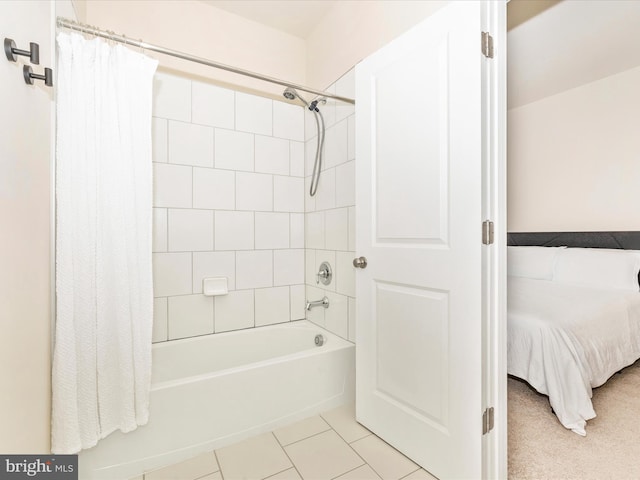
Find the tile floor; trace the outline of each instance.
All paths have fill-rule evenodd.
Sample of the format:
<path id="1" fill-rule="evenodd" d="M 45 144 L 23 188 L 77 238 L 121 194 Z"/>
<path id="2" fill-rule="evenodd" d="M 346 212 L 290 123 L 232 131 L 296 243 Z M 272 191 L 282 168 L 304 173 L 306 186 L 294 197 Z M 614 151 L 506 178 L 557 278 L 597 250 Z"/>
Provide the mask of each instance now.
<path id="1" fill-rule="evenodd" d="M 186 461 L 150 472 L 130 480 L 293 480 L 401 480 L 435 480 L 431 475 L 355 421 L 352 406 L 345 406 L 301 421 L 292 425 L 248 439 L 233 445 L 200 455 Z"/>

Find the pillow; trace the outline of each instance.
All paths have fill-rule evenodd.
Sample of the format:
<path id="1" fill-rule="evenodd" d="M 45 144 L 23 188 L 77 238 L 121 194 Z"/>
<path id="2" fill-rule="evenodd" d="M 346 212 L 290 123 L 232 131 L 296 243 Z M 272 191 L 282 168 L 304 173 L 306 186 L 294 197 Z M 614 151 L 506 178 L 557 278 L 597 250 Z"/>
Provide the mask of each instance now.
<path id="1" fill-rule="evenodd" d="M 507 274 L 510 276 L 544 280 L 553 280 L 554 266 L 558 252 L 566 247 L 517 246 L 516 246 L 507 246 Z"/>
<path id="2" fill-rule="evenodd" d="M 554 274 L 554 281 L 601 288 L 618 289 L 637 292 L 640 290 L 638 282 L 638 274 L 640 270 L 640 251 L 634 250 L 587 248 L 568 248 L 559 254 L 556 262 Z"/>

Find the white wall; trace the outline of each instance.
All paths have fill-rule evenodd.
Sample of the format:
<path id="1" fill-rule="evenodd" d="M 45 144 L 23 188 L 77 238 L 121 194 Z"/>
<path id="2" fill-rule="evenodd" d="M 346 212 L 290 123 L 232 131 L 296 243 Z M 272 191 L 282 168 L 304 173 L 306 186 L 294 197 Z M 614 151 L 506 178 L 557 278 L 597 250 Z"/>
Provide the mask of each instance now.
<path id="1" fill-rule="evenodd" d="M 320 20 L 306 41 L 306 81 L 309 86 L 322 89 L 333 83 L 361 60 L 423 20 L 448 3 L 447 1 L 376 0 L 341 0 Z"/>
<path id="2" fill-rule="evenodd" d="M 305 45 L 302 39 L 195 0 L 172 0 L 151 2 L 147 0 L 92 0 L 86 2 L 86 22 L 102 29 L 113 31 L 168 48 L 296 83 L 305 83 Z M 253 90 L 280 98 L 283 87 L 205 66 L 163 55 L 146 52 L 159 59 L 161 70 L 171 69 L 184 74 L 199 76 L 245 90 Z"/>
<path id="3" fill-rule="evenodd" d="M 0 60 L 0 103 L 3 107 L 0 119 L 0 223 L 2 230 L 0 237 L 0 376 L 2 383 L 0 398 L 0 453 L 45 453 L 49 452 L 50 418 L 50 210 L 50 177 L 52 114 L 52 89 L 39 82 L 33 86 L 25 85 L 21 67 L 29 62 L 27 57 L 19 57 L 18 63 Z M 44 67 L 52 67 L 52 19 L 54 4 L 49 1 L 0 1 L 0 30 L 4 36 L 14 39 L 18 48 L 27 50 L 30 41 L 40 44 L 40 65 L 33 67 L 35 72 L 42 73 Z"/>
<path id="4" fill-rule="evenodd" d="M 154 239 L 153 252 L 155 309 L 154 342 L 284 322 L 304 318 L 304 113 L 301 107 L 167 74 L 157 74 L 154 87 Z M 212 297 L 202 295 L 202 279 L 209 277 L 227 277 L 229 295 Z"/>
<path id="5" fill-rule="evenodd" d="M 640 223 L 640 136 L 637 129 L 640 122 L 640 66 L 632 69 L 543 99 L 508 111 L 508 231 L 583 231 L 638 230 Z"/>

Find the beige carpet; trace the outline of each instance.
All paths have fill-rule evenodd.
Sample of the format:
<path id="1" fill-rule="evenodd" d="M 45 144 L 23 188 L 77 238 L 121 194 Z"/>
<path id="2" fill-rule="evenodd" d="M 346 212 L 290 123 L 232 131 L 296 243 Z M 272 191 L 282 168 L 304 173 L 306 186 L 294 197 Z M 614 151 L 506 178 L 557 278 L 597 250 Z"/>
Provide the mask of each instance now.
<path id="1" fill-rule="evenodd" d="M 508 379 L 508 455 L 510 479 L 599 479 L 640 479 L 640 360 L 614 376 L 603 386 L 594 390 L 593 402 L 597 417 L 587 422 L 587 437 L 582 437 L 564 428 L 551 411 L 547 397 L 536 392 L 524 382 L 512 378 Z"/>

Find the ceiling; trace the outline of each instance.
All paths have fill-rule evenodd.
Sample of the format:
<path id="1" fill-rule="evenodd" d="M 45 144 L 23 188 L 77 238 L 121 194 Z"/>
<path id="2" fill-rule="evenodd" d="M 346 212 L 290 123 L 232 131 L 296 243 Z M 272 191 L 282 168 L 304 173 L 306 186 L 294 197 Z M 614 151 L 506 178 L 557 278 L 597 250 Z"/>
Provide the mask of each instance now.
<path id="1" fill-rule="evenodd" d="M 513 108 L 589 83 L 640 65 L 640 1 L 616 0 L 564 0 L 511 29 L 508 34 L 508 106 Z"/>
<path id="2" fill-rule="evenodd" d="M 508 107 L 514 108 L 623 71 L 640 65 L 640 1 L 616 0 L 511 0 L 508 5 Z M 306 39 L 315 26 L 340 0 L 200 0 L 205 3 L 301 38 Z"/>
<path id="3" fill-rule="evenodd" d="M 285 32 L 303 39 L 307 38 L 308 34 L 312 31 L 315 25 L 339 0 L 200 0 L 205 3 L 243 17 Z"/>

